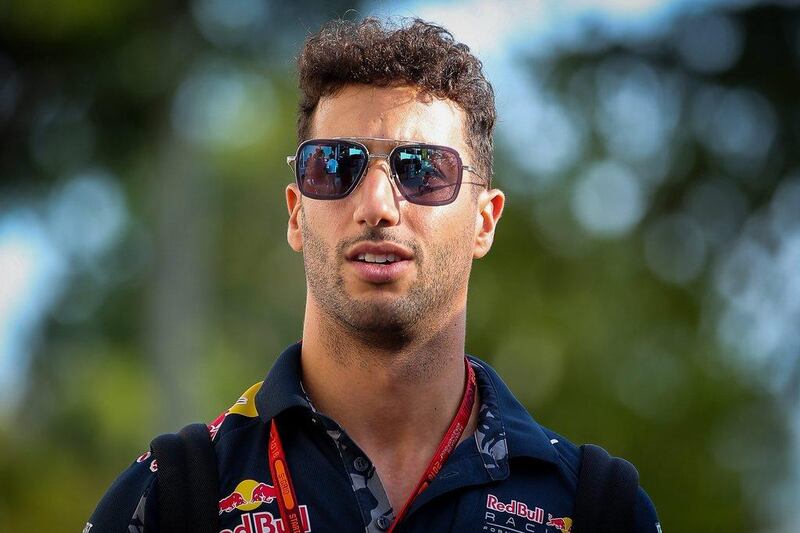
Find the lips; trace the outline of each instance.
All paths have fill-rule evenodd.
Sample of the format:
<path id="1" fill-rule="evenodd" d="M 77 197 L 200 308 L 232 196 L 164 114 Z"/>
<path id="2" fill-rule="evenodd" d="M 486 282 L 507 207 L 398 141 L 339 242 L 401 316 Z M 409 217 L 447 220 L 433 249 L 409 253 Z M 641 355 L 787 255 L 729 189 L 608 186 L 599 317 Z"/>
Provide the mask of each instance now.
<path id="1" fill-rule="evenodd" d="M 381 242 L 362 242 L 351 248 L 346 254 L 347 261 L 354 269 L 359 277 L 368 282 L 380 284 L 389 283 L 398 279 L 413 265 L 413 254 L 403 247 L 393 243 Z"/>
<path id="2" fill-rule="evenodd" d="M 413 254 L 405 248 L 396 244 L 387 242 L 362 242 L 352 247 L 346 254 L 346 258 L 351 261 L 363 261 L 376 262 L 375 257 L 383 258 L 380 262 L 385 262 L 388 257 L 393 256 L 393 261 L 413 260 Z"/>

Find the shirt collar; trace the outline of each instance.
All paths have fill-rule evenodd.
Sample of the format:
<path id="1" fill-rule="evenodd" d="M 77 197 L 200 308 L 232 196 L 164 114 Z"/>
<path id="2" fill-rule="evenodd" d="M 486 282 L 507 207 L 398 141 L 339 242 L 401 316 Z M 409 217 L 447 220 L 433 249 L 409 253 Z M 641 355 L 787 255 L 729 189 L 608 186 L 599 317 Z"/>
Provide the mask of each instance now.
<path id="1" fill-rule="evenodd" d="M 302 389 L 301 380 L 301 369 L 300 365 L 301 343 L 298 342 L 286 348 L 280 355 L 264 380 L 263 384 L 255 398 L 256 407 L 260 417 L 264 423 L 268 423 L 280 413 L 292 407 L 299 407 L 311 410 L 311 405 Z"/>
<path id="2" fill-rule="evenodd" d="M 560 463 L 559 455 L 544 430 L 531 416 L 525 407 L 521 405 L 504 382 L 488 364 L 472 356 L 467 356 L 476 370 L 481 403 L 476 440 L 485 468 L 492 479 L 503 479 L 508 476 L 508 460 L 516 458 L 525 457 L 556 464 Z"/>
<path id="3" fill-rule="evenodd" d="M 468 357 L 476 372 L 481 403 L 476 440 L 486 470 L 492 479 L 502 479 L 508 476 L 508 462 L 509 458 L 526 457 L 559 464 L 559 456 L 543 429 L 513 395 L 507 386 L 493 369 L 486 363 L 472 356 Z M 313 410 L 301 384 L 301 343 L 296 343 L 285 349 L 278 358 L 266 377 L 255 399 L 257 410 L 263 422 L 268 423 L 276 416 L 293 406 Z"/>

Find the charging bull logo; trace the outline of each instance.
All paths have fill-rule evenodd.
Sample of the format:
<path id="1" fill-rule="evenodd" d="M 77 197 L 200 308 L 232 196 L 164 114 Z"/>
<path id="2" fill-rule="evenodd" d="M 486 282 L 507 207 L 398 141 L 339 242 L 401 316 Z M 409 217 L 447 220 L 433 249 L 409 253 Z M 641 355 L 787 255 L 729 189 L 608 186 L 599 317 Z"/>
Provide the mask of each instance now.
<path id="1" fill-rule="evenodd" d="M 564 517 L 554 518 L 548 512 L 548 522 L 544 525 L 554 527 L 562 533 L 570 533 L 572 528 L 572 519 L 568 517 Z"/>
<path id="2" fill-rule="evenodd" d="M 236 509 L 247 511 L 255 509 L 263 503 L 272 503 L 277 497 L 278 493 L 275 487 L 266 483 L 249 479 L 242 481 L 238 484 L 233 492 L 219 501 L 219 514 L 229 513 Z"/>
<path id="3" fill-rule="evenodd" d="M 279 514 L 265 510 L 253 511 L 263 504 L 277 503 L 278 491 L 274 486 L 263 482 L 248 479 L 240 482 L 230 494 L 219 501 L 219 514 L 222 521 L 229 521 L 229 529 L 221 529 L 219 533 L 284 533 L 286 530 Z M 304 533 L 311 533 L 311 524 L 307 505 L 299 505 L 298 509 L 300 516 L 301 528 Z M 236 510 L 245 511 L 236 516 L 221 516 Z"/>

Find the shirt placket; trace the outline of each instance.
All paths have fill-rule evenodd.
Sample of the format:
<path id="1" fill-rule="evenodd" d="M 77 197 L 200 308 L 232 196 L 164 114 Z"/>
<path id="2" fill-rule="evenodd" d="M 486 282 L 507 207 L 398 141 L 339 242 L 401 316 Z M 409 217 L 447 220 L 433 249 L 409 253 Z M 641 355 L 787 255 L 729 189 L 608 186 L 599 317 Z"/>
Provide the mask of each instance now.
<path id="1" fill-rule="evenodd" d="M 343 467 L 349 478 L 353 493 L 360 510 L 366 533 L 382 533 L 388 530 L 395 518 L 395 514 L 375 467 L 366 455 L 344 431 L 338 424 L 324 416 L 317 414 L 321 421 L 327 434 L 333 442 L 341 458 Z"/>

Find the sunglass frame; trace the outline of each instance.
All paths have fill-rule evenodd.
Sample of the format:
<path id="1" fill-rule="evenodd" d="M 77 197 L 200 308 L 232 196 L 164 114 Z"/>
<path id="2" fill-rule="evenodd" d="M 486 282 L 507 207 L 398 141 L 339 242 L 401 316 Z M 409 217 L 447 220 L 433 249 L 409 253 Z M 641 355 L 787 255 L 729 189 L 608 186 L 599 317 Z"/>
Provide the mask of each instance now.
<path id="1" fill-rule="evenodd" d="M 487 186 L 478 172 L 471 165 L 464 165 L 458 151 L 450 147 L 411 140 L 401 140 L 373 137 L 334 137 L 309 139 L 299 144 L 294 156 L 287 156 L 286 161 L 293 171 L 297 185 L 303 195 L 317 200 L 338 200 L 346 197 L 354 191 L 363 179 L 369 168 L 371 161 L 375 159 L 386 159 L 389 164 L 391 178 L 404 199 L 416 205 L 431 206 L 440 206 L 452 203 L 458 196 L 462 184 Z M 300 154 L 305 146 L 313 144 L 325 144 L 348 143 L 362 149 L 366 155 L 367 160 L 360 173 L 352 183 L 343 193 L 335 195 L 321 195 L 305 191 L 300 179 L 299 166 Z M 421 202 L 409 196 L 404 189 L 397 171 L 392 163 L 392 158 L 396 151 L 410 147 L 425 149 L 440 150 L 453 154 L 458 165 L 456 180 L 453 193 L 448 199 L 432 202 Z M 397 143 L 395 147 L 388 153 L 371 153 L 368 147 L 362 141 Z M 477 182 L 463 182 L 463 171 L 471 172 L 483 181 Z"/>

